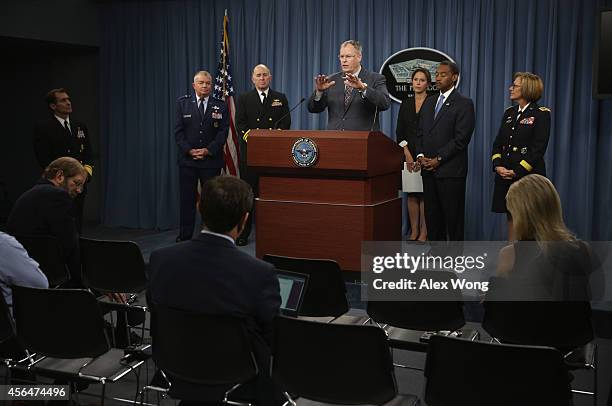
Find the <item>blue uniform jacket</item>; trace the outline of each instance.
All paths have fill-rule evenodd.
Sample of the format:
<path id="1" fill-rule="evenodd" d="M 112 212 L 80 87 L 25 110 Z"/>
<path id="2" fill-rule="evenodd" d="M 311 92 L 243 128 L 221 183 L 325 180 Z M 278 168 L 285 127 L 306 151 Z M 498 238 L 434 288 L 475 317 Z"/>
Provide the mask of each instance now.
<path id="1" fill-rule="evenodd" d="M 178 165 L 202 168 L 222 168 L 224 164 L 223 150 L 228 133 L 229 122 L 228 111 L 225 102 L 209 97 L 206 111 L 203 118 L 198 110 L 195 96 L 188 97 L 184 96 L 177 100 L 177 105 L 175 127 L 175 138 L 178 149 Z M 193 160 L 188 151 L 194 148 L 207 148 L 210 154 L 202 160 Z"/>

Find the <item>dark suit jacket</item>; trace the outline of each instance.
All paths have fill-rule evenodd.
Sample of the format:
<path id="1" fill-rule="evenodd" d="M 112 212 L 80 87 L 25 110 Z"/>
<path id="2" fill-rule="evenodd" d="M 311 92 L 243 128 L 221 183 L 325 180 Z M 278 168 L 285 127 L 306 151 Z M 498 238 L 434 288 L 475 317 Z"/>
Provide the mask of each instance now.
<path id="1" fill-rule="evenodd" d="M 177 100 L 177 105 L 175 127 L 175 138 L 178 148 L 178 165 L 200 168 L 222 168 L 224 164 L 224 158 L 223 149 L 228 135 L 229 121 L 228 111 L 225 102 L 209 97 L 204 117 L 202 117 L 198 109 L 196 96 L 183 96 Z M 193 160 L 189 154 L 190 149 L 208 148 L 210 154 L 202 160 Z"/>
<path id="2" fill-rule="evenodd" d="M 78 236 L 74 214 L 74 202 L 66 191 L 55 186 L 45 179 L 41 179 L 33 187 L 18 198 L 9 216 L 7 223 L 7 231 L 13 235 L 30 235 L 53 236 L 57 237 L 62 247 L 69 266 L 72 266 L 71 261 L 78 259 Z"/>
<path id="3" fill-rule="evenodd" d="M 327 107 L 328 113 L 328 130 L 359 130 L 366 131 L 380 129 L 378 114 L 382 111 L 387 110 L 390 106 L 390 100 L 386 86 L 386 80 L 384 76 L 378 73 L 369 71 L 362 67 L 358 77 L 369 86 L 363 95 L 353 88 L 351 101 L 346 109 L 344 102 L 344 83 L 341 72 L 331 75 L 329 79 L 335 81 L 335 84 L 323 93 L 319 101 L 315 100 L 316 92 L 311 95 L 308 102 L 308 110 L 312 113 L 322 113 Z"/>
<path id="4" fill-rule="evenodd" d="M 153 302 L 181 309 L 198 311 L 214 314 L 244 316 L 248 321 L 248 327 L 253 334 L 264 338 L 267 343 L 271 343 L 272 325 L 273 318 L 278 314 L 280 304 L 279 285 L 273 265 L 253 257 L 242 251 L 231 242 L 221 237 L 209 234 L 199 234 L 196 238 L 190 241 L 159 249 L 152 253 L 149 265 L 150 272 L 149 287 Z"/>
<path id="5" fill-rule="evenodd" d="M 438 99 L 438 94 L 426 99 L 420 111 L 419 126 L 417 133 L 416 151 L 417 155 L 422 153 L 428 158 L 433 158 L 438 156 L 442 158 L 441 164 L 433 174 L 437 178 L 460 177 L 466 177 L 468 168 L 468 153 L 467 149 L 475 126 L 475 114 L 472 100 L 463 96 L 455 88 L 445 101 L 438 115 L 434 119 L 435 106 Z M 432 172 L 421 170 L 422 176 L 430 176 Z"/>
<path id="6" fill-rule="evenodd" d="M 82 164 L 93 168 L 93 157 L 88 130 L 84 123 L 70 117 L 69 118 L 72 136 L 68 135 L 66 130 L 60 123 L 54 115 L 50 115 L 47 119 L 37 124 L 35 130 L 33 142 L 35 154 L 40 167 L 44 169 L 48 164 L 59 157 L 68 156 L 79 160 Z"/>
<path id="7" fill-rule="evenodd" d="M 279 285 L 274 267 L 270 264 L 253 257 L 242 251 L 231 242 L 219 236 L 208 234 L 201 234 L 192 240 L 156 250 L 151 255 L 149 265 L 149 275 L 148 294 L 153 303 L 176 308 L 212 314 L 241 316 L 245 318 L 251 337 L 258 364 L 262 373 L 266 373 L 265 369 L 269 364 L 270 348 L 272 341 L 272 325 L 274 317 L 279 314 L 280 300 Z M 180 384 L 183 393 L 198 393 L 189 385 Z"/>

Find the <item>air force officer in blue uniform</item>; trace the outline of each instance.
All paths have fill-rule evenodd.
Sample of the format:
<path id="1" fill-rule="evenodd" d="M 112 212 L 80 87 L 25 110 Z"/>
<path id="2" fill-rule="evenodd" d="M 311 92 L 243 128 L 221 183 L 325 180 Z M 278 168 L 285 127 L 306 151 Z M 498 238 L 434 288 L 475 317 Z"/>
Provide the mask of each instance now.
<path id="1" fill-rule="evenodd" d="M 201 71 L 194 75 L 193 87 L 196 95 L 191 97 L 183 96 L 177 100 L 177 108 L 175 128 L 175 137 L 178 149 L 179 178 L 180 186 L 180 231 L 176 241 L 190 240 L 194 231 L 196 198 L 198 181 L 203 185 L 207 180 L 219 175 L 224 164 L 224 147 L 228 133 L 229 119 L 225 102 L 211 98 L 212 85 L 212 78 L 209 72 Z"/>

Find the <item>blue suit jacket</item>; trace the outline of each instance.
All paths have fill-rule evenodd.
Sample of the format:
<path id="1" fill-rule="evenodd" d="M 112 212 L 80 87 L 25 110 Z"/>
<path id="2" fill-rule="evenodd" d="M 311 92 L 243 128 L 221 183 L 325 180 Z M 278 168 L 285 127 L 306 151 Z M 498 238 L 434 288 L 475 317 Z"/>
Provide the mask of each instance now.
<path id="1" fill-rule="evenodd" d="M 228 133 L 229 121 L 228 111 L 225 102 L 209 97 L 206 111 L 203 118 L 197 107 L 197 101 L 195 96 L 183 96 L 177 100 L 175 128 L 175 138 L 178 149 L 178 165 L 202 168 L 222 168 L 224 164 L 223 150 Z M 188 151 L 194 148 L 208 148 L 210 154 L 202 160 L 193 160 Z"/>

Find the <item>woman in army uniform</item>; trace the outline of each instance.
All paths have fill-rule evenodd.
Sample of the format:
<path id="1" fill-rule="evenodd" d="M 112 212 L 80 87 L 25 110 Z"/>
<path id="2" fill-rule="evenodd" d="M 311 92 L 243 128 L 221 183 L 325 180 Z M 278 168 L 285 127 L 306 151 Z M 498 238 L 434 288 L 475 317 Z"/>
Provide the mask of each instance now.
<path id="1" fill-rule="evenodd" d="M 510 93 L 510 99 L 517 104 L 505 110 L 499 131 L 493 145 L 492 156 L 493 169 L 496 174 L 492 205 L 492 212 L 506 213 L 508 221 L 508 240 L 513 241 L 512 220 L 506 206 L 506 195 L 511 184 L 517 180 L 529 174 L 538 174 L 546 176 L 544 157 L 548 143 L 550 132 L 550 109 L 540 106 L 535 102 L 541 98 L 543 91 L 543 83 L 540 77 L 532 73 L 526 72 L 516 72 L 513 77 L 513 82 L 509 89 Z"/>

